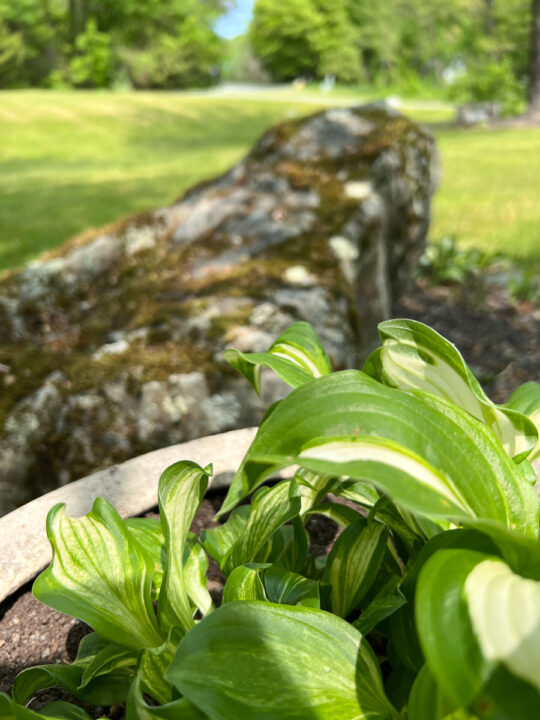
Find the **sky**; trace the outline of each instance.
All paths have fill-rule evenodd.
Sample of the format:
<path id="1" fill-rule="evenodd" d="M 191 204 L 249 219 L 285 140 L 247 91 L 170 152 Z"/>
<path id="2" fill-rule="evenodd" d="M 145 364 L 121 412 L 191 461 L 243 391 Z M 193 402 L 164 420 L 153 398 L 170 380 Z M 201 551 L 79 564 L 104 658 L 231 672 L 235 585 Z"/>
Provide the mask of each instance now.
<path id="1" fill-rule="evenodd" d="M 242 34 L 247 30 L 249 23 L 251 19 L 252 11 L 255 0 L 235 0 L 235 6 L 220 18 L 215 25 L 215 30 L 217 34 L 225 38 L 230 39 Z"/>

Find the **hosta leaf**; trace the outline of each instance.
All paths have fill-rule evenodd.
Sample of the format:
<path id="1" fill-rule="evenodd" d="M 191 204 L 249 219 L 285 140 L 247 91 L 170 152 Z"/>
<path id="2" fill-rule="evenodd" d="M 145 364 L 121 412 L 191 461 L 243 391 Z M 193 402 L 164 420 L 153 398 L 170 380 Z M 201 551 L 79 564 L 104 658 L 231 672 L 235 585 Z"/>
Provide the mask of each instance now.
<path id="1" fill-rule="evenodd" d="M 95 501 L 92 511 L 82 518 L 67 517 L 64 504 L 54 506 L 47 517 L 47 533 L 53 549 L 52 564 L 35 580 L 32 593 L 42 602 L 57 610 L 81 619 L 92 627 L 103 638 L 134 649 L 162 644 L 163 639 L 157 624 L 151 600 L 152 564 L 139 544 L 135 541 L 117 512 L 106 500 L 99 498 Z"/>
<path id="2" fill-rule="evenodd" d="M 421 390 L 433 393 L 453 402 L 489 426 L 497 435 L 508 453 L 517 460 L 525 458 L 538 440 L 538 434 L 533 423 L 521 413 L 506 406 L 497 406 L 487 397 L 456 347 L 427 325 L 413 320 L 398 319 L 381 322 L 378 327 L 383 346 L 377 357 L 377 362 L 372 361 L 368 367 L 380 365 L 381 378 L 386 384 L 406 390 Z"/>
<path id="3" fill-rule="evenodd" d="M 130 688 L 126 706 L 126 720 L 200 720 L 207 717 L 199 709 L 195 707 L 185 698 L 178 698 L 178 694 L 170 682 L 164 678 L 164 674 L 176 651 L 179 642 L 183 634 L 179 628 L 173 628 L 170 632 L 167 640 L 162 647 L 142 651 L 140 656 L 136 675 Z M 157 706 L 149 704 L 145 698 L 145 693 L 161 704 Z"/>
<path id="4" fill-rule="evenodd" d="M 416 622 L 421 643 L 429 668 L 445 695 L 459 707 L 467 707 L 484 685 L 494 668 L 494 663 L 489 661 L 483 654 L 474 635 L 464 592 L 464 585 L 467 577 L 477 564 L 485 560 L 488 556 L 473 551 L 461 550 L 440 550 L 432 555 L 420 571 L 416 595 Z"/>
<path id="5" fill-rule="evenodd" d="M 171 683 L 165 679 L 164 674 L 171 661 L 184 634 L 181 628 L 176 627 L 170 630 L 167 640 L 161 647 L 145 649 L 140 654 L 136 676 L 136 681 L 141 689 L 159 703 L 163 704 L 172 701 L 177 695 Z"/>
<path id="6" fill-rule="evenodd" d="M 341 617 L 346 617 L 349 613 L 361 600 L 369 590 L 377 574 L 385 552 L 388 535 L 385 526 L 376 522 L 367 522 L 363 519 L 346 528 L 336 540 L 329 554 L 325 569 L 324 580 L 331 585 L 331 600 L 332 612 Z"/>
<path id="7" fill-rule="evenodd" d="M 278 566 L 273 566 L 264 572 L 264 586 L 268 600 L 274 603 L 290 605 L 299 605 L 316 608 L 320 608 L 319 586 L 319 582 L 307 578 L 297 573 L 291 572 Z"/>
<path id="8" fill-rule="evenodd" d="M 523 384 L 514 391 L 507 402 L 506 407 L 526 415 L 535 426 L 539 435 L 539 440 L 527 458 L 532 461 L 540 456 L 540 383 L 531 381 Z"/>
<path id="9" fill-rule="evenodd" d="M 97 653 L 87 665 L 84 670 L 78 690 L 81 690 L 97 677 L 120 671 L 129 674 L 134 671 L 137 659 L 137 653 L 123 646 L 111 643 L 106 646 Z"/>
<path id="10" fill-rule="evenodd" d="M 260 600 L 266 600 L 265 588 L 260 577 L 261 568 L 270 567 L 266 564 L 251 563 L 246 565 L 242 565 L 235 568 L 228 577 L 224 587 L 222 605 L 233 601 Z"/>
<path id="11" fill-rule="evenodd" d="M 152 562 L 154 570 L 152 580 L 152 600 L 157 601 L 163 578 L 166 555 L 165 539 L 164 538 L 160 521 L 154 518 L 130 518 L 125 520 L 125 523 L 132 536 L 137 540 Z"/>
<path id="12" fill-rule="evenodd" d="M 421 642 L 431 671 L 446 695 L 459 706 L 466 707 L 482 692 L 492 674 L 500 664 L 516 677 L 535 689 L 540 707 L 540 583 L 517 575 L 499 558 L 468 550 L 441 550 L 431 556 L 420 572 L 416 600 L 416 616 Z"/>
<path id="13" fill-rule="evenodd" d="M 82 709 L 70 703 L 59 701 L 49 704 L 39 712 L 34 711 L 13 701 L 4 693 L 0 693 L 0 717 L 5 720 L 91 720 L 90 716 Z"/>
<path id="14" fill-rule="evenodd" d="M 528 683 L 520 680 L 509 672 L 503 665 L 498 665 L 489 679 L 484 691 L 476 698 L 471 707 L 474 720 L 478 718 L 488 720 L 531 720 L 538 717 L 540 706 L 540 693 Z"/>
<path id="15" fill-rule="evenodd" d="M 456 709 L 455 704 L 450 702 L 446 696 L 442 693 L 427 665 L 424 665 L 418 674 L 412 687 L 407 707 L 407 720 L 459 720 L 473 720 L 473 716 L 463 710 L 458 714 L 454 715 L 452 714 Z"/>
<path id="16" fill-rule="evenodd" d="M 228 603 L 198 623 L 181 642 L 176 656 L 166 675 L 184 695 L 214 720 L 273 720 L 277 718 L 303 720 L 307 719 L 328 720 L 397 719 L 397 714 L 385 696 L 378 664 L 368 644 L 356 630 L 342 620 L 320 610 L 261 602 Z"/>
<path id="17" fill-rule="evenodd" d="M 360 521 L 363 517 L 358 511 L 348 506 L 335 502 L 319 503 L 306 513 L 307 516 L 316 515 L 321 515 L 332 520 L 342 527 L 346 527 L 352 524 Z"/>
<path id="18" fill-rule="evenodd" d="M 317 377 L 330 373 L 332 369 L 327 355 L 312 327 L 307 322 L 300 322 L 293 325 L 280 335 L 267 352 L 246 354 L 234 349 L 225 350 L 224 358 L 243 375 L 253 386 L 258 394 L 260 390 L 260 375 L 261 367 L 266 367 L 272 370 L 283 380 L 292 387 L 297 387 Z"/>
<path id="19" fill-rule="evenodd" d="M 247 505 L 242 505 L 234 510 L 226 522 L 216 528 L 201 531 L 200 537 L 202 544 L 207 553 L 223 568 L 226 560 L 233 547 L 243 535 L 247 525 L 250 512 L 250 507 Z"/>
<path id="20" fill-rule="evenodd" d="M 55 664 L 30 667 L 24 670 L 16 677 L 13 687 L 13 698 L 17 703 L 24 704 L 36 693 L 43 689 L 59 686 L 80 701 L 103 705 L 119 704 L 125 701 L 131 680 L 130 673 L 126 670 L 111 671 L 106 675 L 96 677 L 83 687 L 80 687 L 85 669 L 89 663 L 75 663 L 71 665 Z"/>
<path id="21" fill-rule="evenodd" d="M 278 528 L 299 514 L 301 503 L 296 484 L 290 481 L 282 481 L 271 488 L 262 488 L 253 496 L 248 521 L 243 533 L 234 545 L 224 564 L 224 573 L 228 574 L 239 565 L 255 561 L 258 552 Z"/>
<path id="22" fill-rule="evenodd" d="M 291 526 L 286 526 L 279 529 L 271 538 L 273 549 L 274 545 L 274 539 L 278 533 L 290 527 L 292 531 L 289 542 L 284 542 L 284 549 L 278 554 L 272 555 L 272 552 L 265 558 L 267 562 L 275 563 L 292 572 L 300 572 L 303 570 L 308 554 L 310 542 L 310 538 L 303 521 L 301 517 L 297 516 L 292 519 Z"/>
<path id="23" fill-rule="evenodd" d="M 395 576 L 389 579 L 382 588 L 362 611 L 361 615 L 353 624 L 364 636 L 375 628 L 377 624 L 389 617 L 400 608 L 408 602 L 400 590 L 399 585 L 401 578 Z"/>
<path id="24" fill-rule="evenodd" d="M 464 585 L 465 596 L 473 629 L 483 655 L 488 662 L 502 662 L 511 673 L 533 686 L 540 692 L 540 582 L 523 578 L 513 573 L 505 563 L 498 559 L 488 559 L 477 564 L 467 576 Z"/>
<path id="25" fill-rule="evenodd" d="M 187 592 L 190 599 L 203 615 L 208 614 L 213 608 L 213 602 L 207 587 L 206 573 L 208 569 L 208 558 L 204 550 L 195 534 L 189 532 L 184 549 L 184 568 L 183 573 Z"/>
<path id="26" fill-rule="evenodd" d="M 300 468 L 295 474 L 294 478 L 297 484 L 299 493 L 301 498 L 301 507 L 300 514 L 302 515 L 308 512 L 314 506 L 320 503 L 327 494 L 332 491 L 338 480 L 330 476 L 317 474 L 303 468 Z"/>
<path id="27" fill-rule="evenodd" d="M 60 718 L 63 720 L 90 720 L 90 716 L 81 708 L 65 701 L 54 701 L 56 702 L 50 703 L 40 710 L 41 714 L 48 718 Z"/>
<path id="28" fill-rule="evenodd" d="M 446 475 L 425 461 L 421 456 L 394 442 L 371 436 L 351 436 L 332 438 L 317 438 L 305 444 L 293 461 L 317 471 L 341 470 L 344 475 L 351 476 L 371 482 L 385 490 L 397 502 L 415 511 L 441 517 L 475 517 L 475 513 L 460 490 L 451 483 Z"/>
<path id="29" fill-rule="evenodd" d="M 235 478 L 220 512 L 227 511 L 280 468 L 300 461 L 303 466 L 318 473 L 351 476 L 379 486 L 412 511 L 431 516 L 479 517 L 492 519 L 507 527 L 518 529 L 534 538 L 538 531 L 538 501 L 532 487 L 525 483 L 491 431 L 468 413 L 433 395 L 425 393 L 408 393 L 381 385 L 360 371 L 348 370 L 325 376 L 295 390 L 285 398 L 261 426 Z M 354 445 L 349 450 L 362 450 L 359 461 L 343 462 L 343 456 L 333 454 L 326 462 L 312 456 L 319 452 L 311 446 L 310 453 L 300 455 L 315 438 L 331 439 L 344 436 Z"/>
<path id="30" fill-rule="evenodd" d="M 524 536 L 520 533 L 506 529 L 491 521 L 485 520 L 477 521 L 473 522 L 475 528 L 491 539 L 494 545 L 495 550 L 492 554 L 500 555 L 515 573 L 530 579 L 540 581 L 540 542 Z"/>
<path id="31" fill-rule="evenodd" d="M 167 629 L 178 625 L 187 631 L 194 623 L 193 612 L 188 593 L 188 581 L 184 573 L 184 562 L 188 532 L 194 517 L 203 499 L 211 472 L 190 461 L 182 461 L 172 465 L 164 471 L 159 480 L 158 495 L 161 522 L 166 544 L 167 556 L 162 586 L 158 602 L 158 615 L 162 628 Z"/>

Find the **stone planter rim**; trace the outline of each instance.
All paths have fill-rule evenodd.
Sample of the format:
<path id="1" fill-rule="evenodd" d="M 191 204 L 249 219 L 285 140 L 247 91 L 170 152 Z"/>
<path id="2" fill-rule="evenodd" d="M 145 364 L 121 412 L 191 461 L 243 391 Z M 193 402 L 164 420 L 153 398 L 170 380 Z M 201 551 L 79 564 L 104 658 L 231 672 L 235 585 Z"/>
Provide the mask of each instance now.
<path id="1" fill-rule="evenodd" d="M 258 428 L 241 429 L 203 437 L 150 452 L 97 472 L 49 492 L 35 499 L 0 518 L 0 603 L 6 599 L 35 577 L 51 560 L 51 551 L 45 528 L 47 513 L 56 503 L 65 503 L 68 514 L 72 516 L 81 516 L 90 511 L 96 497 L 101 496 L 110 501 L 122 517 L 137 516 L 157 506 L 157 488 L 159 477 L 165 468 L 178 460 L 191 460 L 203 466 L 212 463 L 214 471 L 209 487 L 217 488 L 228 487 Z"/>

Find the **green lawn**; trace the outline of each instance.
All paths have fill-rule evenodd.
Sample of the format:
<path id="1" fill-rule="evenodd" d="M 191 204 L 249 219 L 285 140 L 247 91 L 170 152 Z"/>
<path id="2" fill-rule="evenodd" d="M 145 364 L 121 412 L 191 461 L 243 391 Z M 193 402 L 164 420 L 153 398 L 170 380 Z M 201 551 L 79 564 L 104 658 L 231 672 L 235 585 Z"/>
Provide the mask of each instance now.
<path id="1" fill-rule="evenodd" d="M 217 175 L 233 164 L 268 126 L 282 118 L 311 112 L 334 100 L 309 91 L 271 98 L 219 98 L 176 93 L 142 93 L 3 91 L 0 97 L 0 268 L 12 267 L 27 261 L 78 232 L 145 209 L 165 205 L 199 180 Z M 445 234 L 456 234 L 460 242 L 535 260 L 540 256 L 540 129 L 494 131 L 446 129 L 444 123 L 449 118 L 449 110 L 412 106 L 403 109 L 421 122 L 433 122 L 442 156 L 443 178 L 434 206 L 433 239 Z"/>

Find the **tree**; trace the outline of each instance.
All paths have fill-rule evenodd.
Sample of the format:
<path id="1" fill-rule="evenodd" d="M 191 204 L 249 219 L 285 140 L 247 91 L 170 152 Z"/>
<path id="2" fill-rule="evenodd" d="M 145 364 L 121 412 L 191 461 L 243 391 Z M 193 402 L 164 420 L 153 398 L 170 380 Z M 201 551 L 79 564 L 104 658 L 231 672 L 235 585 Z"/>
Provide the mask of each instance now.
<path id="1" fill-rule="evenodd" d="M 360 65 L 355 43 L 355 36 L 347 15 L 345 0 L 335 0 L 331 3 L 320 0 L 284 0 L 278 4 L 273 0 L 258 0 L 254 9 L 254 14 L 250 29 L 250 37 L 255 52 L 274 80 L 287 81 L 303 75 L 309 75 L 320 78 L 327 74 L 333 74 L 340 80 L 347 82 L 357 80 L 360 75 Z"/>

